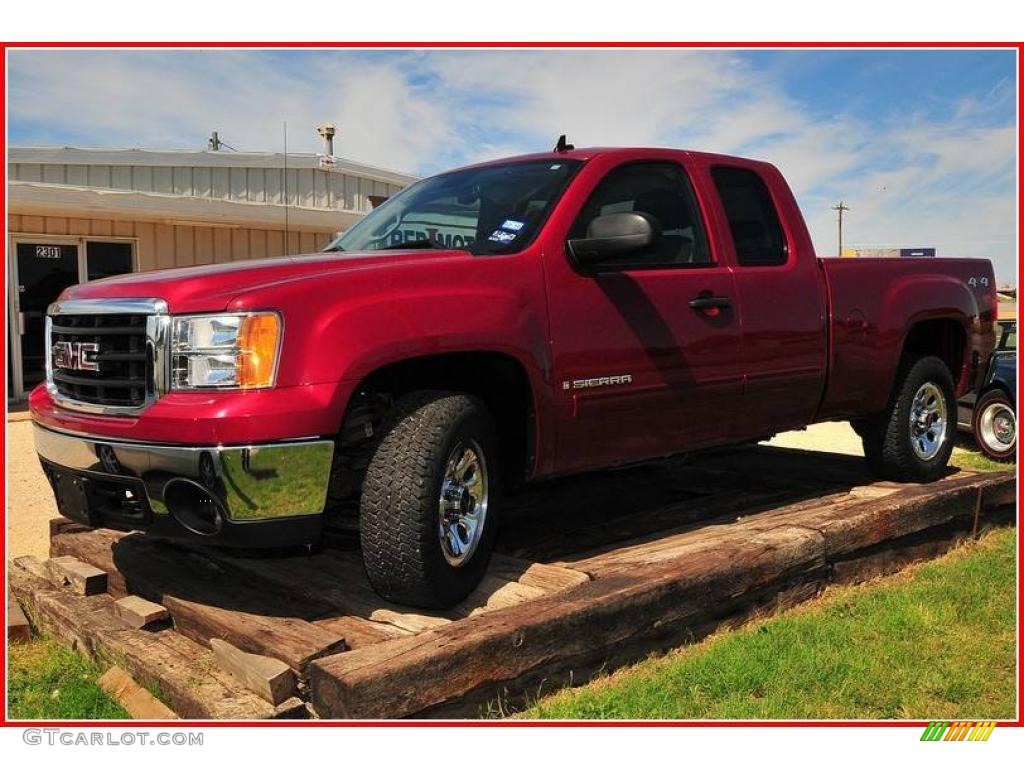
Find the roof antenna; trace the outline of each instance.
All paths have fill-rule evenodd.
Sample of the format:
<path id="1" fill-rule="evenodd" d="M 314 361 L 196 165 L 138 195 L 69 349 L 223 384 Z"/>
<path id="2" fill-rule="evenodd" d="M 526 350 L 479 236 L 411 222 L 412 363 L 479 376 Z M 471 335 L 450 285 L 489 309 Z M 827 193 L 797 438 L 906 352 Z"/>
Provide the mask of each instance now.
<path id="1" fill-rule="evenodd" d="M 574 145 L 567 143 L 567 138 L 565 134 L 559 136 L 556 146 L 555 145 L 554 152 L 567 152 L 575 149 Z"/>

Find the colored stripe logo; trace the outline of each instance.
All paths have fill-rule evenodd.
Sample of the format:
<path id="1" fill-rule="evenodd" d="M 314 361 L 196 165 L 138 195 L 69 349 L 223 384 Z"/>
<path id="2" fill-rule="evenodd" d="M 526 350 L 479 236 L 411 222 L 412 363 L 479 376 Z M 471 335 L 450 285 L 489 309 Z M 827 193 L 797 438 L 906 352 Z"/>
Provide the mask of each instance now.
<path id="1" fill-rule="evenodd" d="M 997 723 L 993 721 L 935 721 L 928 724 L 921 737 L 920 741 L 987 741 Z"/>

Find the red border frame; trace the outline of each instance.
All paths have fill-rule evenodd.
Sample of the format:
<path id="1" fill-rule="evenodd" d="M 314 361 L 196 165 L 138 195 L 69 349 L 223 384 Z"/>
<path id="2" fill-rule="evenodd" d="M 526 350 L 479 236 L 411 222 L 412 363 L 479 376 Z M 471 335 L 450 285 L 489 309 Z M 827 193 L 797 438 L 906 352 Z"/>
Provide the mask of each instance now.
<path id="1" fill-rule="evenodd" d="M 6 162 L 6 55 L 8 49 L 31 48 L 182 48 L 237 48 L 436 49 L 460 49 L 615 48 L 805 49 L 810 48 L 855 49 L 917 49 L 940 48 L 1015 49 L 1017 53 L 1018 213 L 1018 282 L 1022 263 L 1020 249 L 1021 221 L 1024 216 L 1024 155 L 1021 151 L 1021 119 L 1024 103 L 1021 76 L 1024 71 L 1024 42 L 791 42 L 787 43 L 722 41 L 699 42 L 541 41 L 460 41 L 284 42 L 250 41 L 222 42 L 84 42 L 78 43 L 37 41 L 33 42 L 0 42 L 0 122 L 5 130 L 0 142 Z M 924 728 L 926 721 L 782 721 L 616 720 L 610 721 L 454 720 L 428 721 L 392 720 L 355 721 L 315 720 L 293 721 L 107 721 L 103 720 L 35 721 L 7 720 L 5 700 L 0 716 L 0 727 L 145 727 L 174 730 L 214 727 L 257 727 L 288 728 L 331 727 L 717 727 L 900 727 Z M 1024 584 L 1020 577 L 1020 544 L 1018 531 L 1018 550 L 1017 681 L 1018 685 L 1017 720 L 995 721 L 1001 726 L 1024 727 L 1024 718 L 1019 697 L 1024 685 L 1024 671 L 1020 662 L 1021 606 L 1024 602 Z M 0 489 L 6 490 L 6 427 L 0 442 L 4 459 L 5 473 L 0 482 Z M 7 233 L 6 190 L 0 201 L 0 213 Z M 0 685 L 6 694 L 6 661 L 0 668 Z M 0 545 L 6 553 L 6 507 L 4 528 L 0 532 Z M 2 319 L 6 345 L 7 312 Z M 6 600 L 2 609 L 6 623 Z"/>

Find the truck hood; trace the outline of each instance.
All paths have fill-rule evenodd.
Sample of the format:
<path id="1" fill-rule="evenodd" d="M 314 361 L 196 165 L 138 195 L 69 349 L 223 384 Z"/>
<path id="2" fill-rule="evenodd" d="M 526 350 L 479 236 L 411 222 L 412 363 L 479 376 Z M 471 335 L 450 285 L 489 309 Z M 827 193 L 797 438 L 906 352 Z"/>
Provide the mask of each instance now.
<path id="1" fill-rule="evenodd" d="M 233 300 L 249 292 L 299 280 L 313 280 L 344 272 L 370 270 L 399 270 L 408 265 L 423 266 L 432 262 L 457 258 L 471 259 L 477 258 L 465 251 L 453 250 L 408 250 L 330 253 L 318 253 L 167 269 L 116 276 L 73 286 L 60 295 L 62 299 L 157 298 L 167 301 L 171 313 L 209 312 L 230 309 Z"/>

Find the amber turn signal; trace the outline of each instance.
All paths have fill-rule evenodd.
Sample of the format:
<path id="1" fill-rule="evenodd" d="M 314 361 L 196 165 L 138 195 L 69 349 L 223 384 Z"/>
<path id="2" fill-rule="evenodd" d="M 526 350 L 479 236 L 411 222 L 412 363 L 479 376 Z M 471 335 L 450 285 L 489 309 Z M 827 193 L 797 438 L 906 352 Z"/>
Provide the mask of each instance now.
<path id="1" fill-rule="evenodd" d="M 258 388 L 271 386 L 274 382 L 280 335 L 280 321 L 278 315 L 272 313 L 251 314 L 244 318 L 239 330 L 238 339 L 237 381 L 240 388 Z"/>

